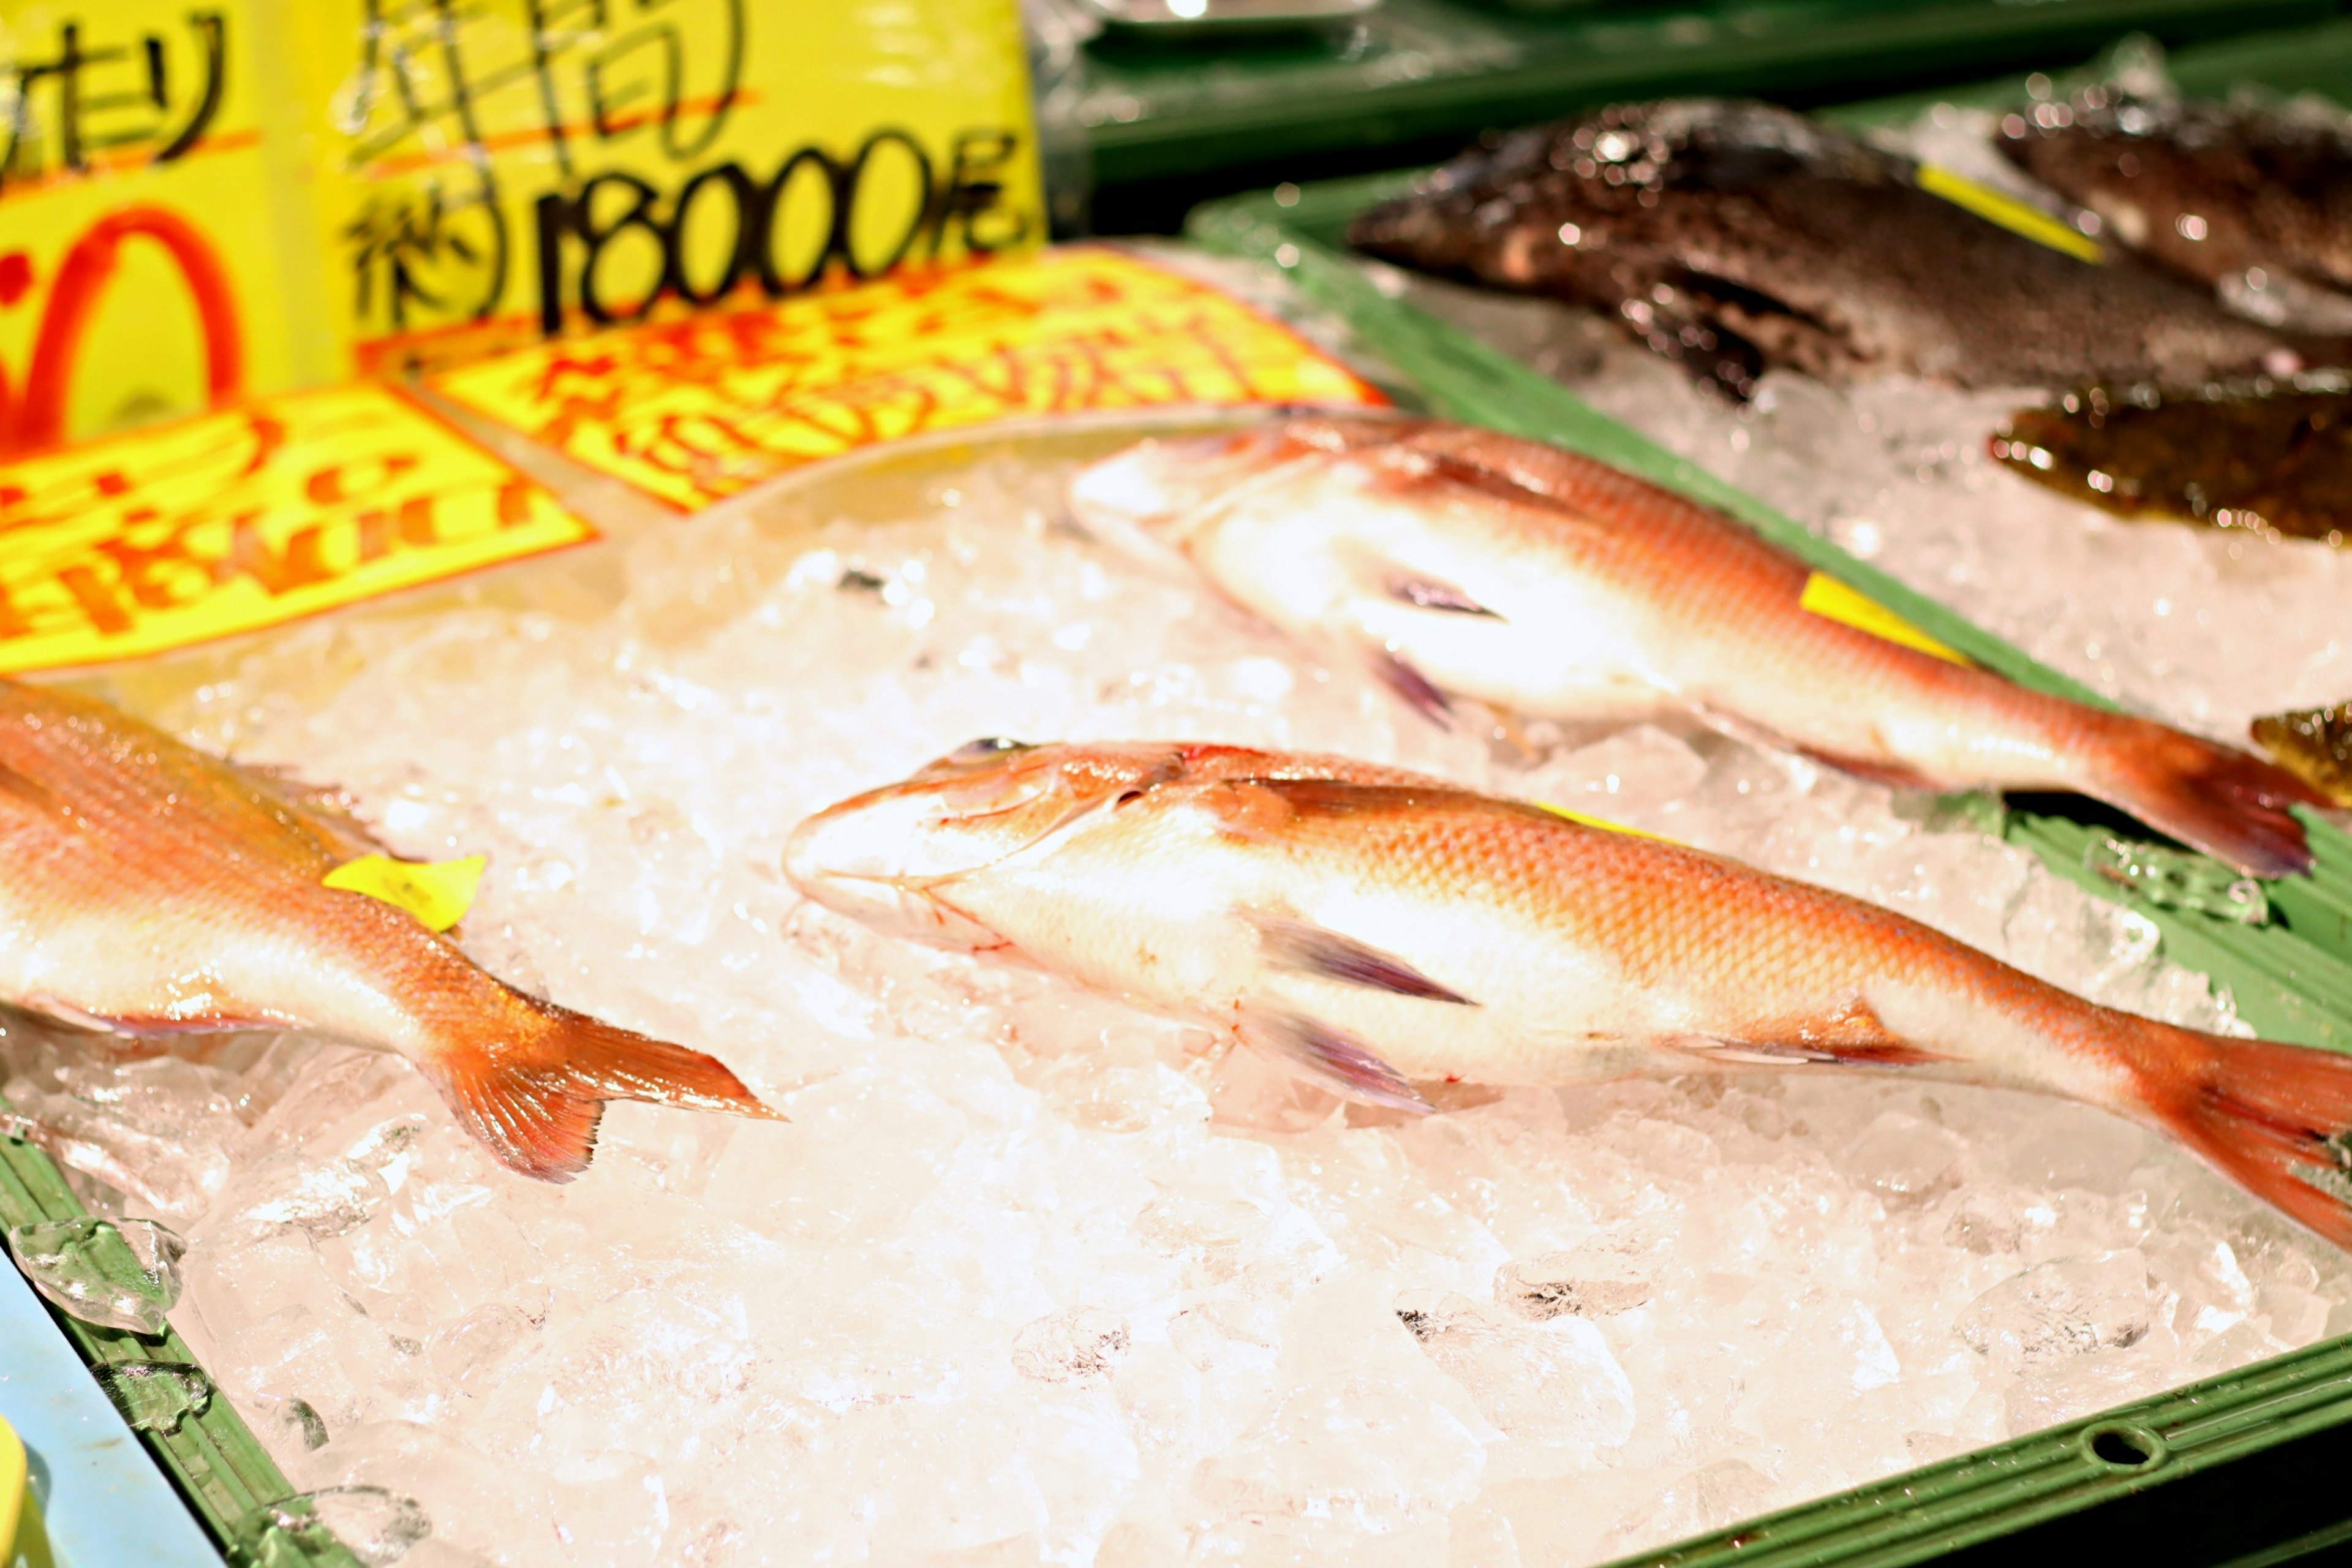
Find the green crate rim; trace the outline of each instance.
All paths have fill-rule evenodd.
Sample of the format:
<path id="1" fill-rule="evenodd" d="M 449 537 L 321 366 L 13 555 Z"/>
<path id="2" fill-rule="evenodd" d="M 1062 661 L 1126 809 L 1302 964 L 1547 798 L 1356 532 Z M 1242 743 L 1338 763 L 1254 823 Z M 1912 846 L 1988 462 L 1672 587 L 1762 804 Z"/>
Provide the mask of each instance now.
<path id="1" fill-rule="evenodd" d="M 307 1506 L 223 1393 L 216 1392 L 202 1411 L 185 1415 L 173 1431 L 137 1430 L 135 1434 L 227 1561 L 240 1568 L 361 1568 L 361 1560 L 314 1520 L 303 1519 Z M 0 1135 L 0 1230 L 25 1224 L 79 1219 L 89 1214 L 49 1154 L 24 1139 Z M 152 1338 L 85 1323 L 45 1302 L 65 1340 L 55 1353 L 75 1352 L 94 1375 L 105 1367 L 141 1363 L 196 1366 L 195 1354 L 174 1330 Z"/>
<path id="2" fill-rule="evenodd" d="M 2160 1562 L 2250 1568 L 2352 1539 L 2339 1495 L 2344 1461 L 2352 1458 L 2352 1335 L 2059 1426 L 1620 1561 L 1618 1567 L 1889 1568 L 1927 1561 L 2018 1561 L 2020 1552 L 2100 1553 L 2143 1550 Z M 2109 708 L 2116 705 L 1712 475 L 1601 415 L 1561 385 L 1387 293 L 1327 240 L 1357 211 L 1411 184 L 1415 170 L 1230 197 L 1193 210 L 1186 236 L 1209 250 L 1279 266 L 1307 300 L 1342 317 L 1363 346 L 1398 370 L 1438 414 L 1584 452 L 1727 511 L 1819 570 L 1880 602 L 1947 644 L 2025 686 Z M 2009 810 L 2003 833 L 2070 880 L 2150 919 L 2175 960 L 2202 969 L 2231 988 L 2242 1016 L 2268 1037 L 2352 1050 L 2352 839 L 2315 816 L 2305 818 L 2321 863 L 2313 874 L 2266 884 L 2284 923 L 2257 928 L 2153 905 L 2084 869 L 2081 852 L 2095 830 L 2069 818 Z M 2111 1463 L 2094 1444 L 2116 1432 L 2149 1457 L 2140 1465 Z"/>

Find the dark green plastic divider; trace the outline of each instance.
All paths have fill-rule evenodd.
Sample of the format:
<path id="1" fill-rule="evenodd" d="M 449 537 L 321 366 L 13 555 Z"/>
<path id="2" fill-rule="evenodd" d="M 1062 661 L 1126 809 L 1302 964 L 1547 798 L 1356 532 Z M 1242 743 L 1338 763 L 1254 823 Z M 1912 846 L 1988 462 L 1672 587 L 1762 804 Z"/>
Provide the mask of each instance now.
<path id="1" fill-rule="evenodd" d="M 1188 226 L 1189 237 L 1213 249 L 1276 262 L 1307 297 L 1342 315 L 1365 346 L 1398 368 L 1438 413 L 1581 451 L 1723 509 L 1822 571 L 1876 600 L 1967 656 L 2025 686 L 2105 706 L 2105 700 L 1703 469 L 1601 415 L 1559 384 L 1381 290 L 1337 245 L 1349 216 L 1411 184 L 1405 172 L 1229 199 L 1197 209 Z M 2274 920 L 2258 928 L 2194 910 L 2161 906 L 2085 868 L 2084 851 L 2098 834 L 2074 818 L 2013 808 L 2003 818 L 2006 837 L 2035 851 L 2054 872 L 2146 916 L 2159 928 L 2170 956 L 2229 985 L 2242 1016 L 2267 1037 L 2352 1050 L 2352 839 L 2316 817 L 2306 820 L 2321 861 L 2314 874 L 2267 883 Z"/>
<path id="2" fill-rule="evenodd" d="M 1690 91 L 1829 94 L 2024 67 L 2028 61 L 2084 55 L 2126 30 L 2144 29 L 2176 42 L 2321 21 L 2336 10 L 2326 0 L 1770 0 L 1570 5 L 1543 16 L 1453 0 L 1391 0 L 1352 29 L 1237 43 L 1100 38 L 1086 49 L 1056 91 L 1085 144 L 1097 185 L 1130 187 L 1286 160 L 1470 136 L 1485 127 L 1526 121 L 1610 97 Z"/>
<path id="3" fill-rule="evenodd" d="M 215 1395 L 164 1429 L 141 1429 L 138 1435 L 227 1558 L 240 1568 L 360 1568 L 360 1560 L 318 1521 L 224 1395 Z M 79 1218 L 88 1213 L 47 1152 L 22 1140 L 0 1135 L 0 1230 L 24 1224 Z M 152 1339 L 89 1324 L 51 1309 L 62 1334 L 56 1354 L 77 1354 L 92 1370 L 148 1364 L 177 1370 L 195 1367 L 195 1355 L 174 1331 Z M 67 1568 L 113 1568 L 110 1565 L 71 1564 Z M 38 1353 L 37 1346 L 16 1353 Z"/>
<path id="4" fill-rule="evenodd" d="M 2136 1562 L 2193 1568 L 2260 1568 L 2305 1558 L 2352 1556 L 2352 1338 L 2342 1338 L 2091 1417 L 1624 1560 L 1618 1568 L 1896 1568 L 1906 1564 Z M 2027 686 L 2110 707 L 2104 699 L 1713 476 L 1602 416 L 1555 382 L 1380 290 L 1338 247 L 1348 217 L 1412 183 L 1407 171 L 1233 198 L 1194 210 L 1186 234 L 1210 249 L 1280 265 L 1306 297 L 1343 317 L 1364 347 L 1391 363 L 1436 413 L 1580 450 L 1717 506 L 1979 662 Z M 2352 1050 L 2352 837 L 2307 817 L 2321 863 L 2313 876 L 2267 883 L 2275 922 L 2260 928 L 2150 903 L 2085 869 L 2083 856 L 2100 830 L 2074 817 L 2012 808 L 2001 819 L 2006 837 L 2035 851 L 2053 871 L 2153 921 L 2173 959 L 2229 984 L 2242 1016 L 2268 1037 Z M 2236 61 L 2177 72 L 2194 90 L 2219 90 L 2265 57 L 2352 60 L 2352 26 L 2336 26 L 2292 41 L 2235 50 Z"/>

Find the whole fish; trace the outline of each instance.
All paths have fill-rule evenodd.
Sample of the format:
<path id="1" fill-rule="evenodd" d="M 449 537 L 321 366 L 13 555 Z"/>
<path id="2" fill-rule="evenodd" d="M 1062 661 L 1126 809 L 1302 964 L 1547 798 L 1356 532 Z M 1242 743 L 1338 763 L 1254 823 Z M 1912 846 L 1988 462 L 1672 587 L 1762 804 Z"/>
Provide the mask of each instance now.
<path id="1" fill-rule="evenodd" d="M 36 685 L 0 679 L 0 1002 L 80 1026 L 138 1034 L 267 1027 L 311 1029 L 406 1057 L 435 1084 L 462 1124 L 514 1171 L 561 1182 L 588 1164 L 603 1102 L 615 1098 L 773 1117 L 728 1068 L 708 1055 L 616 1027 L 513 990 L 474 964 L 452 943 L 391 903 L 321 885 L 330 869 L 379 847 L 328 798 L 212 758 L 102 703 Z"/>
<path id="2" fill-rule="evenodd" d="M 2035 482 L 2126 518 L 2262 531 L 2341 545 L 2352 525 L 2352 393 L 2286 384 L 2283 386 L 2219 384 L 2192 393 L 2160 394 L 2148 386 L 2116 391 L 2096 387 L 2067 395 L 2057 405 L 2020 410 L 1988 441 L 1991 456 Z"/>
<path id="3" fill-rule="evenodd" d="M 1599 463 L 1537 443 L 1443 422 L 1300 416 L 1206 439 L 1147 442 L 1080 470 L 1069 492 L 1080 523 L 1132 552 L 1181 558 L 1262 619 L 1342 659 L 1360 659 L 1425 713 L 1444 722 L 1452 693 L 1534 716 L 1635 719 L 1678 708 L 1735 730 L 1760 733 L 1833 765 L 1900 786 L 2077 791 L 2118 807 L 2251 875 L 2275 876 L 2308 868 L 2312 857 L 2290 805 L 2326 804 L 2302 780 L 2251 755 L 2152 721 L 2030 691 L 1991 672 L 1886 639 L 1807 609 L 1808 567 L 1724 515 Z"/>
<path id="4" fill-rule="evenodd" d="M 798 826 L 784 851 L 785 873 L 809 899 L 893 934 L 1033 964 L 1081 984 L 1225 1033 L 1356 1099 L 1410 1110 L 1430 1110 L 1415 1082 L 1555 1085 L 1716 1067 L 1872 1068 L 2050 1093 L 2088 1102 L 2162 1130 L 2337 1245 L 2352 1246 L 2351 1057 L 2207 1035 L 2095 1005 L 1891 911 L 1679 846 L 1569 822 L 1542 809 L 1346 760 L 1170 743 L 1029 746 L 982 741 L 893 784 L 835 805 Z"/>
<path id="5" fill-rule="evenodd" d="M 1996 144 L 2006 157 L 2046 185 L 2100 216 L 2103 231 L 2176 273 L 2213 289 L 2237 311 L 2273 325 L 2321 334 L 2352 332 L 2352 136 L 2338 115 L 2316 116 L 2204 101 L 2129 95 L 2109 82 L 2088 86 L 2068 101 L 2041 103 L 2004 118 Z"/>
<path id="6" fill-rule="evenodd" d="M 1785 365 L 1834 382 L 1902 372 L 1968 385 L 2072 386 L 2102 380 L 2193 384 L 2218 374 L 2293 371 L 2301 363 L 2291 345 L 2263 327 L 2220 309 L 2209 295 L 2121 258 L 2104 266 L 2017 234 L 1918 187 L 1912 165 L 1784 110 L 1755 102 L 1692 100 L 1616 105 L 1581 119 L 1521 131 L 1434 171 L 1417 190 L 1360 215 L 1348 237 L 1360 250 L 1408 267 L 1509 290 L 1561 297 L 1610 310 L 1637 337 L 1738 399 L 1748 396 L 1764 367 Z"/>

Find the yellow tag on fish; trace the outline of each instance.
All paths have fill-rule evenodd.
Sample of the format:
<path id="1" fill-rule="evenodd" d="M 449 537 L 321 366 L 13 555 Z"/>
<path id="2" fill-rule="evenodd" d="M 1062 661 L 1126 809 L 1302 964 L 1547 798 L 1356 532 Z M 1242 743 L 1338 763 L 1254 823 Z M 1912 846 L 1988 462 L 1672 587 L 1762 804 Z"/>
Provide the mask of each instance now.
<path id="1" fill-rule="evenodd" d="M 1971 663 L 1969 658 L 1848 585 L 1818 571 L 1810 574 L 1801 598 L 1801 609 L 1848 626 L 1867 634 L 1962 666 Z"/>
<path id="2" fill-rule="evenodd" d="M 472 904 L 487 861 L 482 854 L 436 863 L 404 862 L 382 854 L 368 854 L 336 867 L 321 879 L 324 887 L 362 894 L 404 910 L 435 932 L 446 931 L 457 923 Z"/>
<path id="3" fill-rule="evenodd" d="M 1540 809 L 1585 826 L 1683 847 L 1682 841 L 1587 814 L 1549 802 L 1539 800 L 1531 802 Z"/>
<path id="4" fill-rule="evenodd" d="M 1916 168 L 1916 186 L 2026 238 L 2094 265 L 2104 262 L 2104 252 L 2096 241 L 2033 205 L 1940 167 L 1925 163 Z"/>

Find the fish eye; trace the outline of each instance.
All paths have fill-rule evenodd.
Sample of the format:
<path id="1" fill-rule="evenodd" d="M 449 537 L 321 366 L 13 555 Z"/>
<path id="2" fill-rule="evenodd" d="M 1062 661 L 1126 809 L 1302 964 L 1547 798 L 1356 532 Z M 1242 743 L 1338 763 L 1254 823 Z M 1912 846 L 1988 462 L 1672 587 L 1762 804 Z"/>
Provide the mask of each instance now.
<path id="1" fill-rule="evenodd" d="M 949 763 L 961 764 L 989 761 L 1007 753 L 1034 749 L 1033 744 L 1002 737 L 982 737 L 967 742 L 951 752 L 943 760 Z"/>

